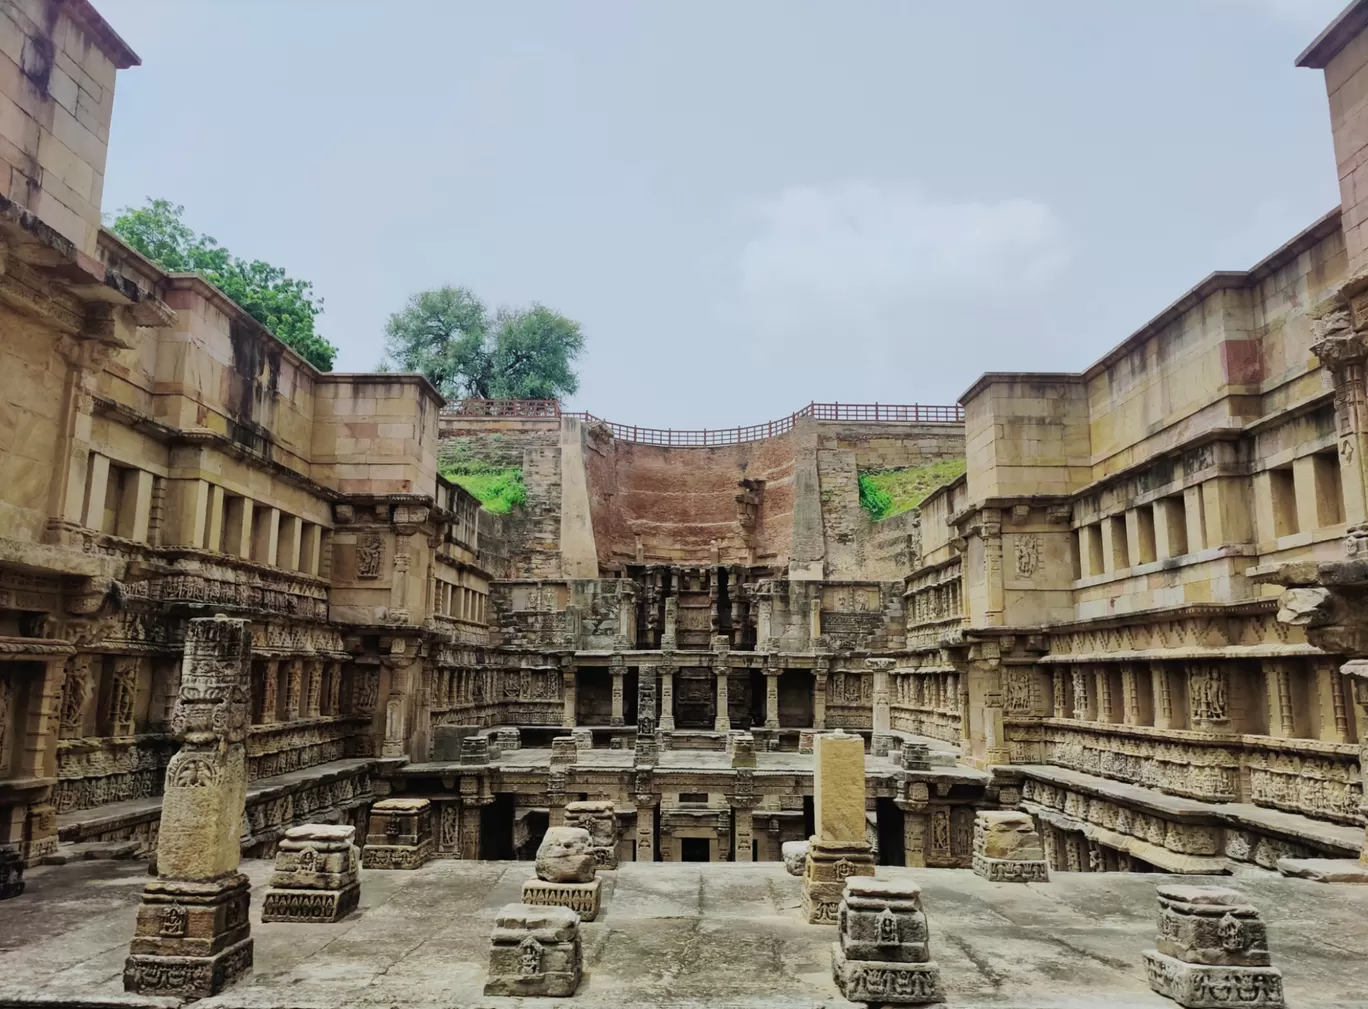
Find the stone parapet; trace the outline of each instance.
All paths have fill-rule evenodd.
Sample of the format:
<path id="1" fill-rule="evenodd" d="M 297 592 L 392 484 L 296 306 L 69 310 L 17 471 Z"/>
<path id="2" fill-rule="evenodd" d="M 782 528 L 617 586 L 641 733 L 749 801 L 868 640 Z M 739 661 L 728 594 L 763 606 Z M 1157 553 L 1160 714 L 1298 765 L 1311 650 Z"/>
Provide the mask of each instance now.
<path id="1" fill-rule="evenodd" d="M 588 882 L 579 883 L 569 882 L 552 882 L 538 879 L 528 880 L 522 886 L 521 899 L 524 904 L 536 906 L 559 906 L 575 911 L 583 921 L 594 921 L 599 911 L 601 898 L 601 880 L 596 878 Z"/>

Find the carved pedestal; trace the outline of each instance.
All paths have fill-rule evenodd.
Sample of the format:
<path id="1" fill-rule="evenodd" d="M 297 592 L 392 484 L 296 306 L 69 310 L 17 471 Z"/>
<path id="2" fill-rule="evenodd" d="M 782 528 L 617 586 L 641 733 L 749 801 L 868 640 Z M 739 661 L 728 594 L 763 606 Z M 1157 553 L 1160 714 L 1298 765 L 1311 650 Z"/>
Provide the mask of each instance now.
<path id="1" fill-rule="evenodd" d="M 124 989 L 140 993 L 200 998 L 217 993 L 253 967 L 253 945 L 248 917 L 250 883 L 245 875 L 235 872 L 215 881 L 152 880 L 145 887 L 124 972 Z"/>
<path id="2" fill-rule="evenodd" d="M 330 923 L 342 920 L 357 906 L 360 888 L 358 878 L 359 859 L 354 840 L 355 828 L 349 825 L 321 825 L 312 824 L 289 828 L 277 851 L 275 871 L 263 903 L 262 922 L 286 921 Z"/>
<path id="3" fill-rule="evenodd" d="M 1156 949 L 1143 952 L 1150 987 L 1188 1009 L 1223 1006 L 1276 1008 L 1284 1006 L 1280 971 L 1270 965 L 1265 927 L 1256 910 L 1238 891 L 1222 887 L 1175 885 L 1159 886 L 1160 918 Z"/>
<path id="4" fill-rule="evenodd" d="M 581 975 L 581 951 L 578 914 L 563 907 L 540 907 L 523 904 L 508 904 L 500 910 L 491 939 L 489 977 L 484 989 L 484 995 L 524 997 L 568 997 L 575 994 Z"/>
<path id="5" fill-rule="evenodd" d="M 1048 882 L 1048 869 L 1042 844 L 1031 817 L 1027 813 L 1009 810 L 979 811 L 975 816 L 973 842 L 973 872 L 988 880 L 998 882 Z"/>
<path id="6" fill-rule="evenodd" d="M 928 925 L 920 903 L 920 888 L 916 883 L 853 878 L 847 884 L 838 911 L 839 941 L 833 945 L 833 976 L 845 999 L 878 1005 L 896 1003 L 909 1004 L 935 1003 L 942 1000 L 938 965 L 930 958 Z"/>
<path id="7" fill-rule="evenodd" d="M 618 869 L 617 845 L 619 837 L 615 808 L 611 801 L 584 801 L 565 804 L 564 826 L 586 829 L 590 837 L 590 851 L 593 855 L 597 869 Z"/>
<path id="8" fill-rule="evenodd" d="M 844 842 L 823 842 L 813 838 L 809 844 L 803 880 L 802 905 L 805 920 L 811 924 L 835 924 L 847 880 L 853 876 L 875 876 L 875 862 L 870 843 L 864 841 Z"/>
<path id="9" fill-rule="evenodd" d="M 25 884 L 23 877 L 24 866 L 22 856 L 16 846 L 0 846 L 0 900 L 19 896 L 24 892 Z"/>
<path id="10" fill-rule="evenodd" d="M 433 844 L 430 801 L 425 799 L 392 798 L 379 801 L 372 806 L 369 821 L 369 830 L 362 853 L 362 867 L 369 869 L 418 869 L 432 856 Z"/>
<path id="11" fill-rule="evenodd" d="M 522 885 L 521 899 L 526 906 L 559 906 L 575 911 L 583 921 L 594 921 L 600 908 L 601 890 L 601 881 L 596 878 L 588 882 L 554 882 L 537 879 L 528 880 Z"/>

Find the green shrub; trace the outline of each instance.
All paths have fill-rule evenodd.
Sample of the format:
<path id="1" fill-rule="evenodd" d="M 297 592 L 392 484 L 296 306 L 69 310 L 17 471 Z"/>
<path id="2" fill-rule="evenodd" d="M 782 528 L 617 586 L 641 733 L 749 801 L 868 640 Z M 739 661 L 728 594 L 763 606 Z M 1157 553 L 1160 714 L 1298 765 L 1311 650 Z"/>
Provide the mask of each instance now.
<path id="1" fill-rule="evenodd" d="M 860 505 L 877 521 L 893 517 L 916 507 L 934 490 L 964 473 L 966 466 L 965 459 L 950 459 L 919 466 L 885 470 L 864 471 L 858 474 Z"/>

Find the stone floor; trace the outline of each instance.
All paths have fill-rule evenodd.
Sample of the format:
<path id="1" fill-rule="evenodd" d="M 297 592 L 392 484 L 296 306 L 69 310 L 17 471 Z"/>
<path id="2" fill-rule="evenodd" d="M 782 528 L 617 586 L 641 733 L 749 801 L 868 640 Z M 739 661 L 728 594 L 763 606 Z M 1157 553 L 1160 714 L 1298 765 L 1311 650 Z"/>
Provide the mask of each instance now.
<path id="1" fill-rule="evenodd" d="M 847 1006 L 831 982 L 829 950 L 835 928 L 803 925 L 797 912 L 800 882 L 776 864 L 629 864 L 605 875 L 604 908 L 598 921 L 582 926 L 587 976 L 573 1004 L 593 1006 L 750 1007 Z M 252 880 L 256 968 L 251 978 L 199 1006 L 253 1009 L 365 1007 L 516 1006 L 521 1002 L 482 996 L 493 911 L 516 898 L 532 867 L 526 863 L 441 861 L 412 872 L 363 871 L 361 909 L 339 925 L 261 924 L 256 920 L 271 864 L 254 860 L 243 865 Z M 963 870 L 920 870 L 880 867 L 880 876 L 920 880 L 949 1004 L 955 1006 L 1122 1009 L 1173 1005 L 1147 990 L 1139 953 L 1154 941 L 1157 875 L 1057 874 L 1049 884 L 990 884 Z M 26 895 L 0 904 L 0 1005 L 171 1005 L 163 1000 L 124 998 L 120 978 L 144 871 L 138 862 L 89 861 L 33 870 Z M 1252 871 L 1216 881 L 1241 887 L 1266 915 L 1275 963 L 1284 970 L 1289 1007 L 1368 1007 L 1368 887 L 1325 885 Z M 529 1000 L 549 1007 L 566 1001 Z"/>

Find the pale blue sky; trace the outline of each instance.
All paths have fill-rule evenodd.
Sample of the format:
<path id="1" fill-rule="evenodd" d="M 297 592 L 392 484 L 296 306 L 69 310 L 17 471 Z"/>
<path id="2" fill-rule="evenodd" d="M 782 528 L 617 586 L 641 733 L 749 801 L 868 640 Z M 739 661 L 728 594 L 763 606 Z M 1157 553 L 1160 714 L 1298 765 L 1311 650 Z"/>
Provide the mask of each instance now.
<path id="1" fill-rule="evenodd" d="M 416 289 L 464 283 L 492 304 L 540 301 L 581 321 L 589 341 L 575 406 L 624 423 L 721 427 L 776 418 L 811 400 L 951 403 L 983 370 L 1081 370 L 1212 270 L 1247 268 L 1338 202 L 1322 75 L 1293 67 L 1293 59 L 1342 6 L 1341 0 L 1093 0 L 629 2 L 263 0 L 94 0 L 145 63 L 120 75 L 105 189 L 106 211 L 161 195 L 186 206 L 188 222 L 242 255 L 265 258 L 312 282 L 327 304 L 319 329 L 340 348 L 338 370 L 368 370 L 380 359 L 383 321 Z"/>

